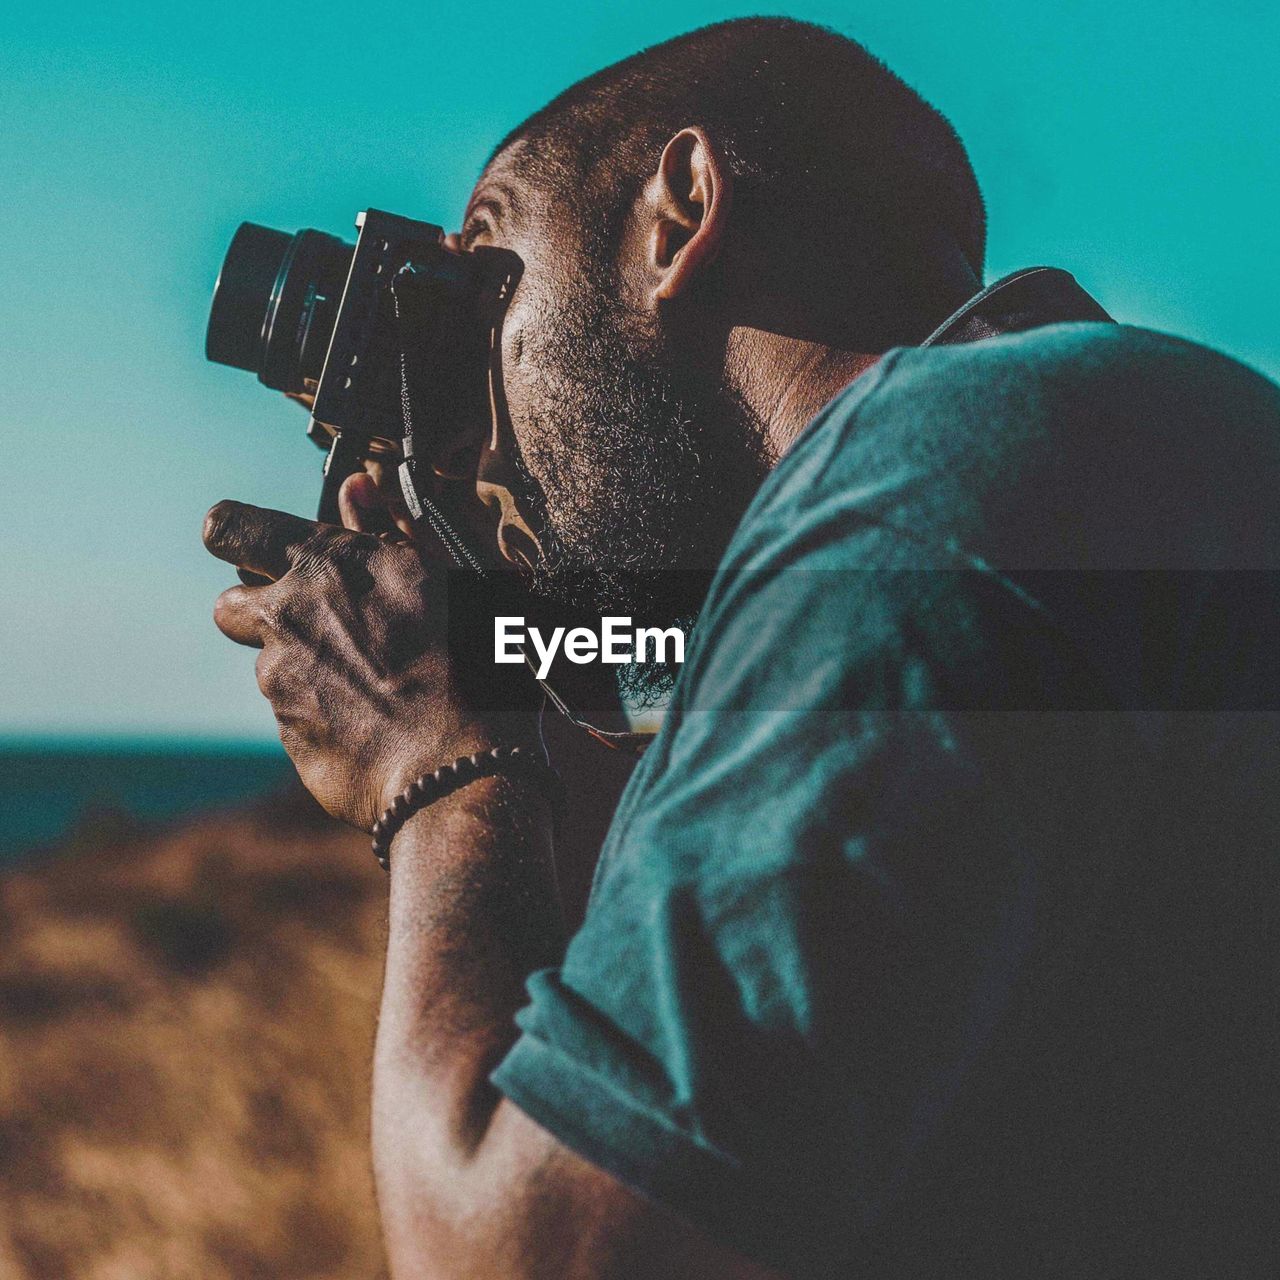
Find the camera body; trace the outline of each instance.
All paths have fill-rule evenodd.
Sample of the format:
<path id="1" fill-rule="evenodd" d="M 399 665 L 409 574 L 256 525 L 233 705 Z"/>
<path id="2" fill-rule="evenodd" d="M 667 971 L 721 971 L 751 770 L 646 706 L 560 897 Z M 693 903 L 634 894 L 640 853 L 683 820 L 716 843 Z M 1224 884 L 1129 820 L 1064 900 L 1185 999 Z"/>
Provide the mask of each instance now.
<path id="1" fill-rule="evenodd" d="M 310 228 L 293 236 L 251 223 L 242 223 L 231 244 L 215 287 L 206 339 L 208 359 L 254 372 L 264 385 L 289 394 L 314 396 L 308 435 L 328 452 L 319 519 L 337 521 L 336 493 L 343 479 L 372 455 L 393 459 L 405 450 L 407 402 L 412 402 L 412 422 L 425 430 L 486 412 L 489 324 L 483 300 L 483 255 L 461 255 L 445 249 L 441 227 L 370 208 L 357 216 L 358 237 L 354 245 Z"/>

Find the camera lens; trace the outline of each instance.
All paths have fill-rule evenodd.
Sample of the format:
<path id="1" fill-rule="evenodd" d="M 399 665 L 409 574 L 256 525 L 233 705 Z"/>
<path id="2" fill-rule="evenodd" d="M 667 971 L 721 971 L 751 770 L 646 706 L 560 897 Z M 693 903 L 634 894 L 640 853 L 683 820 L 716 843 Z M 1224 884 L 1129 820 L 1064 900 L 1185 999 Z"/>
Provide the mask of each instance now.
<path id="1" fill-rule="evenodd" d="M 247 222 L 240 226 L 226 254 L 215 288 L 206 338 L 206 356 L 212 361 L 254 372 L 266 386 L 283 391 L 302 392 L 306 380 L 319 380 L 354 248 L 333 235 L 307 229 L 293 235 Z"/>

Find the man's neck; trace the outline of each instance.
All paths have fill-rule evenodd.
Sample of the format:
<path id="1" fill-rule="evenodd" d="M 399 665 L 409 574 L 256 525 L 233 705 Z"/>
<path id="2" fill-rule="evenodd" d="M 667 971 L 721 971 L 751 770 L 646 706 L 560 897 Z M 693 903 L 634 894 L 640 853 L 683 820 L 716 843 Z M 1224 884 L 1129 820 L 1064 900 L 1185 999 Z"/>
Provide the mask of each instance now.
<path id="1" fill-rule="evenodd" d="M 845 351 L 814 341 L 793 338 L 744 327 L 735 329 L 731 338 L 728 364 L 733 387 L 763 427 L 765 452 L 770 468 L 778 462 L 805 427 L 834 396 L 877 363 L 880 354 Z"/>

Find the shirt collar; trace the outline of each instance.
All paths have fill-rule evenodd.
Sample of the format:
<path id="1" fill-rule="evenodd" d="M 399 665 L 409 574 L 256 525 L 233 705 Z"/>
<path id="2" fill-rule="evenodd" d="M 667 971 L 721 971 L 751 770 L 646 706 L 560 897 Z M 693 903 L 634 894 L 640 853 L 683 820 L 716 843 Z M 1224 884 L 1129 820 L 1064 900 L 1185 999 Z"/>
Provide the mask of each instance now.
<path id="1" fill-rule="evenodd" d="M 1041 266 L 1016 271 L 989 285 L 966 302 L 920 344 L 924 347 L 965 343 L 1056 323 L 1077 322 L 1113 322 L 1112 317 L 1080 286 L 1068 271 Z"/>

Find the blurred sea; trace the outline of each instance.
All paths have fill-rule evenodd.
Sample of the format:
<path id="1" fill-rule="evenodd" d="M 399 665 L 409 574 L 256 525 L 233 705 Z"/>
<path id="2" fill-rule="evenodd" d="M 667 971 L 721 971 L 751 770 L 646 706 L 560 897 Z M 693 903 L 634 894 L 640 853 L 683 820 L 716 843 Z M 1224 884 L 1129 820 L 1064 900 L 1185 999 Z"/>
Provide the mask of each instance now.
<path id="1" fill-rule="evenodd" d="M 82 822 L 157 822 L 241 802 L 277 790 L 293 777 L 293 767 L 281 748 L 276 745 L 172 740 L 156 741 L 0 738 L 0 867 L 13 863 L 68 835 Z"/>

